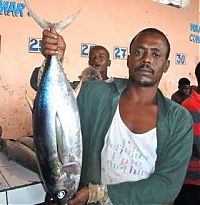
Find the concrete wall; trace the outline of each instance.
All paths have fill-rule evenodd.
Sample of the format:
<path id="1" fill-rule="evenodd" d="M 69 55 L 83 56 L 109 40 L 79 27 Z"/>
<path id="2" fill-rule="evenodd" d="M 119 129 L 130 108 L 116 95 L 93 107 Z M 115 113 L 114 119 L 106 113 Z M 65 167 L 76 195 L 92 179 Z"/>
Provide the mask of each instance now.
<path id="1" fill-rule="evenodd" d="M 171 43 L 171 65 L 169 71 L 163 77 L 160 87 L 164 94 L 170 97 L 173 92 L 177 89 L 177 82 L 180 77 L 187 76 L 195 85 L 194 68 L 199 59 L 199 45 L 189 40 L 190 33 L 194 33 L 190 30 L 190 23 L 199 24 L 199 4 L 198 0 L 191 0 L 189 8 L 185 10 L 168 6 L 148 0 L 127 0 L 123 1 L 119 0 L 103 0 L 99 1 L 87 0 L 59 0 L 55 1 L 41 0 L 29 0 L 30 4 L 40 15 L 53 22 L 59 21 L 67 16 L 72 14 L 81 8 L 81 12 L 79 16 L 71 26 L 62 33 L 65 39 L 67 46 L 66 55 L 64 63 L 64 67 L 70 80 L 76 80 L 82 69 L 87 66 L 88 57 L 81 57 L 81 43 L 101 44 L 108 48 L 111 54 L 112 65 L 109 70 L 109 76 L 127 77 L 127 73 L 126 60 L 120 59 L 113 59 L 114 46 L 129 47 L 129 43 L 135 34 L 145 27 L 155 27 L 163 31 L 168 37 Z M 27 10 L 23 9 L 22 16 L 13 16 L 12 8 L 12 4 L 9 17 L 5 12 L 1 12 L 0 19 L 0 33 L 1 37 L 0 66 L 0 124 L 3 128 L 4 132 L 3 137 L 10 138 L 15 138 L 32 134 L 31 121 L 31 112 L 26 102 L 24 95 L 26 89 L 30 96 L 34 97 L 35 93 L 31 88 L 29 84 L 29 80 L 34 67 L 40 66 L 43 59 L 42 55 L 38 53 L 29 53 L 29 37 L 41 38 L 42 31 L 31 18 L 27 16 Z M 183 53 L 186 57 L 186 65 L 181 65 L 176 64 L 176 53 Z M 16 6 L 24 1 L 0 1 L 0 9 L 6 3 L 16 2 Z"/>

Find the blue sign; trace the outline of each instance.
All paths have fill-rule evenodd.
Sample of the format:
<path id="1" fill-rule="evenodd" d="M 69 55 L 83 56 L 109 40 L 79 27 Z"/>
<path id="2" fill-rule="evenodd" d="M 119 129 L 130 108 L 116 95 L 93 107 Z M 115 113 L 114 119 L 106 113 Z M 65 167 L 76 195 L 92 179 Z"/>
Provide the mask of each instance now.
<path id="1" fill-rule="evenodd" d="M 186 63 L 186 55 L 182 53 L 176 53 L 176 64 L 185 65 Z"/>
<path id="2" fill-rule="evenodd" d="M 8 1 L 4 1 L 0 0 L 0 15 L 4 15 L 9 16 L 11 15 L 15 17 L 20 16 L 22 17 L 24 15 L 25 3 L 18 2 L 12 1 L 13 2 Z"/>
<path id="3" fill-rule="evenodd" d="M 199 43 L 200 43 L 200 34 L 199 36 L 200 29 L 200 25 L 196 24 L 190 23 L 190 31 L 193 32 L 198 33 L 196 34 L 190 34 L 189 37 L 190 42 Z"/>
<path id="4" fill-rule="evenodd" d="M 200 25 L 195 24 L 191 23 L 190 24 L 190 30 L 194 32 L 200 32 Z"/>
<path id="5" fill-rule="evenodd" d="M 128 48 L 126 47 L 114 47 L 114 54 L 113 58 L 116 59 L 127 59 L 128 52 Z"/>
<path id="6" fill-rule="evenodd" d="M 32 53 L 40 53 L 41 51 L 42 39 L 40 38 L 29 38 L 29 52 Z"/>
<path id="7" fill-rule="evenodd" d="M 87 43 L 82 43 L 81 46 L 81 56 L 84 57 L 88 57 L 89 56 L 89 52 L 91 48 L 91 47 L 95 46 L 95 44 Z"/>

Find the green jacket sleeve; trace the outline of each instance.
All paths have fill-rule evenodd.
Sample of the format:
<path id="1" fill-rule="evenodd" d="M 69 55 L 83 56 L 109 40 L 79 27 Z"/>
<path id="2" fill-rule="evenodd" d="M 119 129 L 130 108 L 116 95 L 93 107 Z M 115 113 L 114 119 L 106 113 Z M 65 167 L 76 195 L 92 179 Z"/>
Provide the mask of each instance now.
<path id="1" fill-rule="evenodd" d="M 161 138 L 165 135 L 167 135 L 163 148 L 157 159 L 155 170 L 153 174 L 147 179 L 142 180 L 135 182 L 125 182 L 120 184 L 112 185 L 108 185 L 108 190 L 109 196 L 113 204 L 118 205 L 130 205 L 153 204 L 168 204 L 174 200 L 181 188 L 186 172 L 188 163 L 191 155 L 192 149 L 193 140 L 192 125 L 193 124 L 192 119 L 189 113 L 185 110 L 179 108 L 179 112 L 173 111 L 173 117 L 168 118 L 167 123 L 162 127 L 160 127 Z"/>

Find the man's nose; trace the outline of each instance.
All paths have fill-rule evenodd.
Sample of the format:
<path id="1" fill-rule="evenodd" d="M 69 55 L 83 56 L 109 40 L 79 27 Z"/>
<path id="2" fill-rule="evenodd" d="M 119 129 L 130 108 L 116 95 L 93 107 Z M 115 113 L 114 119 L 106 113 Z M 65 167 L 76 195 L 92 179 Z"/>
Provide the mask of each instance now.
<path id="1" fill-rule="evenodd" d="M 151 63 L 151 56 L 149 52 L 147 50 L 145 53 L 144 51 L 143 58 L 142 59 L 143 63 Z"/>
<path id="2" fill-rule="evenodd" d="M 95 64 L 99 64 L 100 62 L 100 60 L 97 56 L 94 61 Z"/>

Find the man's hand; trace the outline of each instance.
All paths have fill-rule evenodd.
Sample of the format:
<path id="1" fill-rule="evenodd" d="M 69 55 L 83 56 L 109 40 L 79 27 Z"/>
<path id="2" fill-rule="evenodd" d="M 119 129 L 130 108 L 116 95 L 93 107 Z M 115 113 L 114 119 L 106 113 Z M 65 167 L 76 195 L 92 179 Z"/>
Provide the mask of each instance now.
<path id="1" fill-rule="evenodd" d="M 83 205 L 87 203 L 89 196 L 89 192 L 88 187 L 86 187 L 82 188 L 79 192 L 77 192 L 74 198 L 69 201 L 68 200 L 68 205 Z"/>
<path id="2" fill-rule="evenodd" d="M 43 30 L 42 45 L 42 50 L 41 52 L 45 57 L 49 55 L 55 55 L 59 56 L 60 60 L 62 60 L 63 59 L 66 47 L 65 41 L 64 41 L 63 37 L 56 32 L 55 27 L 53 24 L 52 27 L 51 26 L 50 31 L 45 30 L 44 32 Z"/>

